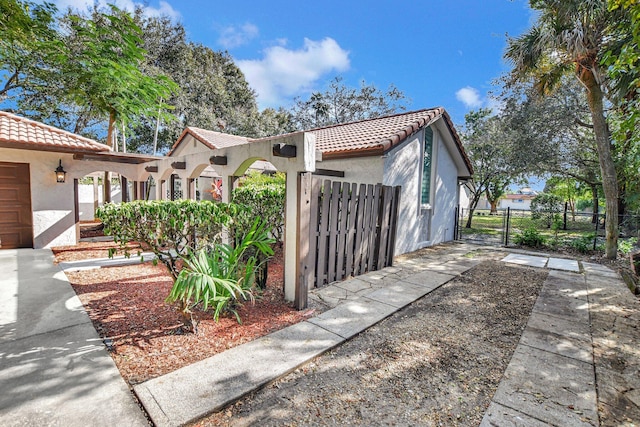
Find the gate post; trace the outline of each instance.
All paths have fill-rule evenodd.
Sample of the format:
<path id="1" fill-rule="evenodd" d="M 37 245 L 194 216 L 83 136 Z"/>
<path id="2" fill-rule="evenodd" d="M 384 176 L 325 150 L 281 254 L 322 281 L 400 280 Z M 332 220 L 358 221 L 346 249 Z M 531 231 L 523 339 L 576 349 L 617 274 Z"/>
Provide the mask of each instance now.
<path id="1" fill-rule="evenodd" d="M 295 292 L 294 305 L 296 309 L 301 310 L 306 308 L 308 303 L 308 290 L 310 286 L 314 269 L 314 266 L 309 265 L 310 241 L 310 215 L 312 184 L 312 175 L 310 172 L 298 173 L 297 186 L 297 216 L 296 231 L 297 239 Z"/>
<path id="2" fill-rule="evenodd" d="M 507 207 L 505 223 L 504 231 L 505 233 L 504 244 L 505 248 L 509 243 L 509 234 L 510 214 L 510 207 Z"/>

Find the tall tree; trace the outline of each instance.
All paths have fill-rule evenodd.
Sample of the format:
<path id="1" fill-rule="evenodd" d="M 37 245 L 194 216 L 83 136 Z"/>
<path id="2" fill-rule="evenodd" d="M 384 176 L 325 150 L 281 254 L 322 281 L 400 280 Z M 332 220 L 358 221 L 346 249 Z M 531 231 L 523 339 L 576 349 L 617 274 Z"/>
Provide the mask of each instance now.
<path id="1" fill-rule="evenodd" d="M 146 52 L 142 46 L 141 31 L 129 13 L 120 10 L 114 6 L 110 6 L 110 10 L 104 11 L 94 8 L 91 18 L 69 13 L 66 20 L 69 43 L 74 54 L 65 67 L 69 99 L 75 104 L 108 117 L 107 132 L 107 142 L 111 143 L 116 122 L 125 123 L 135 122 L 142 117 L 154 117 L 161 116 L 168 120 L 172 117 L 167 111 L 170 107 L 162 100 L 169 98 L 172 92 L 177 89 L 176 84 L 167 76 L 160 74 L 152 76 L 144 73 L 141 68 L 144 61 Z"/>
<path id="2" fill-rule="evenodd" d="M 331 81 L 326 91 L 312 93 L 307 101 L 297 97 L 291 112 L 294 125 L 300 130 L 309 129 L 378 117 L 395 113 L 406 110 L 407 99 L 403 92 L 392 85 L 384 92 L 373 85 L 362 82 L 359 88 L 353 88 L 345 85 L 342 77 L 338 76 Z"/>
<path id="3" fill-rule="evenodd" d="M 57 75 L 57 68 L 66 61 L 67 57 L 64 45 L 55 28 L 55 16 L 57 9 L 51 4 L 37 4 L 29 1 L 11 0 L 3 0 L 0 5 L 0 103 L 5 103 L 5 108 L 11 108 L 20 96 L 40 90 Z"/>
<path id="4" fill-rule="evenodd" d="M 606 239 L 605 250 L 607 259 L 615 259 L 617 255 L 618 223 L 618 186 L 616 169 L 612 153 L 611 140 L 604 111 L 604 95 L 603 91 L 606 74 L 600 64 L 615 16 L 607 9 L 607 0 L 530 0 L 530 6 L 539 12 L 537 21 L 531 29 L 522 36 L 509 40 L 506 56 L 513 64 L 512 78 L 519 79 L 534 77 L 541 92 L 547 93 L 553 89 L 563 75 L 572 71 L 585 88 L 592 119 L 606 204 Z"/>
<path id="5" fill-rule="evenodd" d="M 215 51 L 208 47 L 188 40 L 183 26 L 167 17 L 152 17 L 143 15 L 141 10 L 137 10 L 135 18 L 142 30 L 143 47 L 148 51 L 143 68 L 147 74 L 165 73 L 177 83 L 179 88 L 166 102 L 174 107 L 174 112 L 179 120 L 169 123 L 160 123 L 158 135 L 158 150 L 163 152 L 169 149 L 186 127 L 192 126 L 250 137 L 266 136 L 280 120 L 270 121 L 277 114 L 270 112 L 264 114 L 259 112 L 254 93 L 248 84 L 243 74 L 228 53 Z M 132 148 L 142 152 L 151 152 L 157 121 L 147 119 L 131 129 L 129 143 Z M 263 119 L 270 123 L 263 123 Z"/>

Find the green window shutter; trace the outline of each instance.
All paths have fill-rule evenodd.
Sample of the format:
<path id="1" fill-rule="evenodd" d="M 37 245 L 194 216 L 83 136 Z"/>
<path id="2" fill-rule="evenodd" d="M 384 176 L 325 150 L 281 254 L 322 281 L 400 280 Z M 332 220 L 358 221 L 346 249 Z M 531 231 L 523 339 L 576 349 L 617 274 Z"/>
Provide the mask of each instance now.
<path id="1" fill-rule="evenodd" d="M 422 175 L 421 196 L 421 204 L 430 204 L 430 187 L 431 175 L 432 155 L 433 135 L 433 131 L 430 127 L 426 127 L 424 133 L 424 142 L 423 165 Z"/>

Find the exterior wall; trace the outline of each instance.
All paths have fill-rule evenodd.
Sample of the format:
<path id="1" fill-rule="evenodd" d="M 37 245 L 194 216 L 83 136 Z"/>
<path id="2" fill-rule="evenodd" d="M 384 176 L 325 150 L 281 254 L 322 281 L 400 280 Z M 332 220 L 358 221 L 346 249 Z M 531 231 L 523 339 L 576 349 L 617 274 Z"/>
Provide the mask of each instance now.
<path id="1" fill-rule="evenodd" d="M 102 184 L 98 185 L 97 201 L 95 200 L 94 187 L 92 184 L 82 184 L 78 186 L 79 212 L 79 219 L 82 221 L 90 221 L 95 219 L 95 207 L 104 205 L 104 190 Z M 113 203 L 120 203 L 122 199 L 122 193 L 119 185 L 112 185 L 111 190 L 111 199 Z"/>
<path id="2" fill-rule="evenodd" d="M 72 154 L 67 154 L 9 149 L 0 148 L 0 159 L 5 162 L 26 163 L 30 164 L 31 201 L 33 216 L 33 236 L 34 248 L 45 248 L 55 246 L 76 244 L 76 238 L 78 231 L 75 221 L 73 179 L 67 174 L 66 183 L 57 183 L 55 178 L 54 171 L 60 159 L 65 170 L 70 171 L 74 162 Z"/>
<path id="3" fill-rule="evenodd" d="M 344 178 L 317 176 L 315 177 L 329 179 L 333 181 L 352 182 L 356 183 L 375 184 L 379 183 L 383 181 L 383 169 L 385 162 L 382 156 L 371 156 L 367 157 L 363 157 L 318 161 L 316 163 L 316 169 L 323 169 L 339 171 L 343 171 L 345 174 Z"/>
<path id="4" fill-rule="evenodd" d="M 421 193 L 422 149 L 424 136 L 422 131 L 411 137 L 400 146 L 386 154 L 384 160 L 384 176 L 382 181 L 384 185 L 397 186 L 402 186 L 398 216 L 395 251 L 396 255 L 413 251 L 419 248 L 419 243 L 427 238 L 430 210 L 421 208 L 420 203 Z"/>
<path id="5" fill-rule="evenodd" d="M 528 198 L 508 199 L 505 198 L 500 200 L 499 205 L 499 209 L 506 209 L 508 208 L 520 210 L 531 210 L 531 203 L 532 199 Z"/>
<path id="6" fill-rule="evenodd" d="M 401 145 L 389 152 L 385 157 L 383 185 L 402 185 L 395 253 L 400 254 L 410 252 L 425 247 L 452 240 L 454 236 L 455 210 L 459 200 L 458 171 L 451 154 L 444 143 L 438 129 L 433 128 L 433 159 L 431 171 L 431 204 L 421 205 L 422 159 L 424 131 L 418 132 Z"/>
<path id="7" fill-rule="evenodd" d="M 453 240 L 454 236 L 455 216 L 455 210 L 458 204 L 459 194 L 457 168 L 450 153 L 443 142 L 439 132 L 434 132 L 434 146 L 436 149 L 434 156 L 435 176 L 432 178 L 431 187 L 433 198 L 430 245 L 434 245 L 440 243 Z"/>

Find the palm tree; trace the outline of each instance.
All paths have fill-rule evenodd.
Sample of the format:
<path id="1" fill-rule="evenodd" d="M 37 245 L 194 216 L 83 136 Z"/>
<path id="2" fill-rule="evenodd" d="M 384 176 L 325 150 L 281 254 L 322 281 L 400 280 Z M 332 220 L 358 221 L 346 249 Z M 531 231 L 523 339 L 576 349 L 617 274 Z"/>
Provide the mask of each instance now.
<path id="1" fill-rule="evenodd" d="M 600 65 L 601 56 L 605 53 L 606 46 L 612 25 L 615 21 L 615 13 L 608 10 L 606 0 L 530 0 L 531 7 L 540 13 L 536 23 L 528 32 L 516 38 L 510 39 L 505 57 L 513 63 L 512 77 L 514 81 L 533 78 L 540 92 L 544 94 L 553 90 L 560 81 L 561 77 L 569 72 L 573 72 L 585 90 L 592 119 L 606 204 L 606 258 L 615 259 L 617 255 L 618 221 L 618 182 L 612 151 L 610 135 L 604 112 L 604 86 L 606 74 Z"/>

